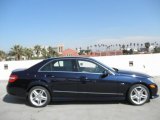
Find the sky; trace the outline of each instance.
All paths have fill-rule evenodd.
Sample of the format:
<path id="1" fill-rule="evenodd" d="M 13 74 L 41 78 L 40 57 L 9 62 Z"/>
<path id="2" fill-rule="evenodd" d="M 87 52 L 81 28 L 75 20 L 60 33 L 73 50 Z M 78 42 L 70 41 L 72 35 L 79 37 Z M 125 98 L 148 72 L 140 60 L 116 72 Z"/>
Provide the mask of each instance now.
<path id="1" fill-rule="evenodd" d="M 49 46 L 47 45 L 55 46 L 59 44 L 63 44 L 66 48 L 87 47 L 85 46 L 101 43 L 107 44 L 111 44 L 131 42 L 142 42 L 147 41 L 152 42 L 156 41 L 160 42 L 160 0 L 0 0 L 0 49 L 7 51 L 16 44 L 22 45 L 26 47 L 31 47 L 37 44 Z"/>

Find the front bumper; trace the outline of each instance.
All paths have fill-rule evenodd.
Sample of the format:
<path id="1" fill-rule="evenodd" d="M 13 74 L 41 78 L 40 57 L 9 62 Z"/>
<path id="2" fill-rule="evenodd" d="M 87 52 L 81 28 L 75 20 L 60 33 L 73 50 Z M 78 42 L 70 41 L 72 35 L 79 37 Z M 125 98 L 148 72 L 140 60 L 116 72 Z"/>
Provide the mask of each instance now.
<path id="1" fill-rule="evenodd" d="M 154 99 L 159 97 L 159 95 L 155 95 L 157 96 L 152 96 L 151 99 Z"/>
<path id="2" fill-rule="evenodd" d="M 149 87 L 150 88 L 150 90 L 151 96 L 149 97 L 153 98 L 151 99 L 159 97 L 158 92 L 158 86 L 155 84 L 150 84 Z M 153 88 L 154 87 L 150 87 L 151 86 L 156 86 Z"/>

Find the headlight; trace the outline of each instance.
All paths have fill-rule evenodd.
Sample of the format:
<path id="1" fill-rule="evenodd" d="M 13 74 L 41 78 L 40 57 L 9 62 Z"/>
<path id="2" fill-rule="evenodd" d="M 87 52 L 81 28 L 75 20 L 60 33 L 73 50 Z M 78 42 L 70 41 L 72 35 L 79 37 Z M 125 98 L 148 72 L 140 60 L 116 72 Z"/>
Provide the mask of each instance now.
<path id="1" fill-rule="evenodd" d="M 154 78 L 147 78 L 148 80 L 154 83 L 155 83 L 153 79 Z"/>

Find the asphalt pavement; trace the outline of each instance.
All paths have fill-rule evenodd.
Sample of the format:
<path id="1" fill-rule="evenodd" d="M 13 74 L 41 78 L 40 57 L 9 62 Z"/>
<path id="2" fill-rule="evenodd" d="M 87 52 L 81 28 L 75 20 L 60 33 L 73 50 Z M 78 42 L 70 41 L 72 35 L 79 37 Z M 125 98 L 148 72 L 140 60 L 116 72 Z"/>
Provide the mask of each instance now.
<path id="1" fill-rule="evenodd" d="M 131 105 L 124 101 L 117 101 L 97 102 L 53 102 L 47 106 L 43 108 L 34 108 L 28 105 L 28 104 L 24 99 L 20 99 L 13 96 L 7 95 L 6 90 L 7 81 L 0 81 L 0 120 L 160 120 L 160 97 L 151 100 L 151 102 L 144 104 L 146 105 L 140 106 L 135 106 Z M 160 77 L 156 77 L 156 82 L 160 88 Z M 160 90 L 159 93 L 160 95 Z"/>

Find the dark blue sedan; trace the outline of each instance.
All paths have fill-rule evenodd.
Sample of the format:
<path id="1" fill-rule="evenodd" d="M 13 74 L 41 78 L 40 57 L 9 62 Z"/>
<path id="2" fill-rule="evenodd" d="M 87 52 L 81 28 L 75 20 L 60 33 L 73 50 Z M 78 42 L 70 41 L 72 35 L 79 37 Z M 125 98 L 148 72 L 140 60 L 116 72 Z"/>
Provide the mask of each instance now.
<path id="1" fill-rule="evenodd" d="M 157 93 L 158 89 L 157 85 L 153 82 L 152 78 L 148 75 L 143 74 L 135 72 L 125 71 L 120 70 L 111 68 L 95 60 L 90 58 L 76 57 L 63 57 L 59 58 L 55 58 L 47 59 L 25 70 L 16 70 L 11 73 L 9 81 L 7 87 L 7 92 L 12 95 L 27 98 L 31 105 L 35 107 L 43 107 L 47 105 L 51 100 L 57 101 L 64 100 L 62 101 L 75 100 L 99 100 L 97 101 L 104 100 L 102 101 L 109 100 L 128 100 L 131 104 L 136 105 L 141 105 L 147 102 L 152 98 L 157 97 Z"/>

